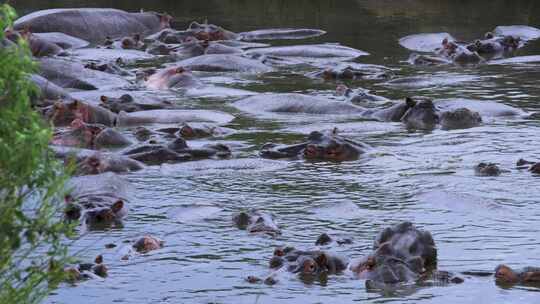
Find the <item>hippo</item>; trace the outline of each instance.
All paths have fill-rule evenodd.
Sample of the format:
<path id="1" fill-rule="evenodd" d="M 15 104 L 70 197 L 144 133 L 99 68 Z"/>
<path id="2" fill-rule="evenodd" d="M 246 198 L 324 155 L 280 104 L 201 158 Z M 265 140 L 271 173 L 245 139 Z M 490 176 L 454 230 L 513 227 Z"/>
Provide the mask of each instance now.
<path id="1" fill-rule="evenodd" d="M 480 125 L 482 119 L 479 113 L 465 108 L 450 109 L 442 112 L 434 105 L 433 101 L 428 99 L 418 100 L 414 100 L 411 98 L 407 98 L 408 102 L 410 106 L 401 119 L 406 125 L 410 129 L 429 130 L 434 128 L 439 124 L 443 130 L 471 128 Z"/>
<path id="2" fill-rule="evenodd" d="M 482 162 L 477 165 L 476 165 L 474 169 L 477 176 L 498 176 L 500 175 L 502 171 L 497 164 L 491 163 L 486 163 Z"/>
<path id="3" fill-rule="evenodd" d="M 517 163 L 517 167 L 521 169 L 523 168 L 527 168 L 527 165 L 529 171 L 534 174 L 540 174 L 540 162 L 538 162 L 528 161 L 523 159 L 519 159 Z"/>
<path id="4" fill-rule="evenodd" d="M 184 139 L 180 138 L 177 138 L 165 145 L 157 144 L 144 144 L 128 150 L 122 154 L 149 165 L 159 165 L 165 163 L 170 163 L 215 157 L 222 158 L 226 158 L 231 156 L 231 151 L 228 146 L 221 144 L 212 144 L 206 145 L 200 148 L 190 148 Z"/>
<path id="5" fill-rule="evenodd" d="M 339 245 L 348 244 L 352 244 L 352 239 L 349 238 L 337 239 L 334 237 L 332 237 L 326 233 L 322 233 L 317 239 L 315 243 L 315 245 L 319 246 L 323 246 L 328 245 L 335 242 Z"/>
<path id="6" fill-rule="evenodd" d="M 35 84 L 38 89 L 37 95 L 34 100 L 37 99 L 43 101 L 43 100 L 50 101 L 55 101 L 59 99 L 71 99 L 71 96 L 69 92 L 44 78 L 36 74 L 32 74 L 28 77 L 32 83 Z"/>
<path id="7" fill-rule="evenodd" d="M 83 48 L 89 45 L 89 42 L 60 32 L 48 32 L 46 33 L 32 33 L 32 35 L 40 38 L 49 42 L 53 43 L 66 50 L 71 49 L 76 49 Z"/>
<path id="8" fill-rule="evenodd" d="M 241 212 L 234 214 L 232 219 L 235 226 L 242 230 L 246 230 L 250 233 L 261 233 L 269 235 L 275 237 L 281 234 L 281 230 L 280 230 L 273 214 L 260 211 L 258 210 L 252 209 L 250 210 Z"/>
<path id="9" fill-rule="evenodd" d="M 122 218 L 128 213 L 127 204 L 127 182 L 119 176 L 113 173 L 108 172 L 103 174 L 72 177 L 67 184 L 67 188 L 71 190 L 70 194 L 66 195 L 66 207 L 65 214 L 67 219 L 72 220 L 80 219 L 87 228 L 94 229 L 109 227 L 118 227 L 122 225 Z"/>
<path id="10" fill-rule="evenodd" d="M 152 75 L 148 77 L 145 83 L 148 88 L 158 90 L 163 90 L 173 88 L 189 88 L 198 87 L 202 85 L 200 81 L 188 70 L 181 66 L 175 66 L 177 67 L 172 67 L 161 70 Z"/>
<path id="11" fill-rule="evenodd" d="M 102 255 L 98 255 L 94 260 L 94 263 L 81 263 L 77 265 L 64 267 L 65 280 L 70 283 L 75 283 L 80 281 L 84 279 L 91 279 L 95 277 L 105 278 L 108 274 L 108 270 L 107 266 L 103 263 L 103 259 Z"/>
<path id="12" fill-rule="evenodd" d="M 494 276 L 497 284 L 505 286 L 510 285 L 529 285 L 540 286 L 540 267 L 526 267 L 520 270 L 515 270 L 510 267 L 506 265 L 499 265 L 495 268 L 495 272 Z"/>
<path id="13" fill-rule="evenodd" d="M 265 29 L 239 33 L 238 35 L 240 40 L 248 41 L 267 40 L 273 40 L 296 39 L 303 39 L 317 37 L 326 34 L 326 31 L 317 29 L 305 29 L 283 28 L 278 28 L 274 29 Z"/>
<path id="14" fill-rule="evenodd" d="M 309 134 L 306 142 L 288 146 L 280 146 L 273 143 L 266 143 L 261 149 L 260 156 L 264 158 L 276 159 L 285 158 L 295 158 L 300 157 L 309 160 L 346 161 L 356 160 L 370 148 L 367 145 L 347 139 L 336 134 L 336 129 L 333 132 L 325 134 L 315 131 Z"/>
<path id="15" fill-rule="evenodd" d="M 123 173 L 138 171 L 143 169 L 144 165 L 136 160 L 130 158 L 116 153 L 104 152 L 99 152 L 92 150 L 82 149 L 78 149 L 70 147 L 56 146 L 50 146 L 51 149 L 56 157 L 64 160 L 66 165 L 75 164 L 75 175 L 90 175 L 101 174 L 106 172 Z"/>
<path id="16" fill-rule="evenodd" d="M 83 122 L 80 118 L 76 118 L 71 124 L 69 130 L 62 132 L 58 132 L 53 136 L 52 143 L 53 145 L 70 146 L 93 149 L 99 149 L 105 147 L 120 147 L 130 145 L 131 141 L 117 131 L 104 125 L 96 124 L 88 124 Z"/>
<path id="17" fill-rule="evenodd" d="M 115 125 L 117 118 L 116 114 L 102 107 L 96 106 L 77 100 L 72 100 L 68 101 L 59 101 L 45 110 L 45 117 L 56 126 L 65 126 L 71 124 L 71 122 L 77 118 L 81 119 L 84 123 L 95 124 L 100 124 L 111 127 Z"/>
<path id="18" fill-rule="evenodd" d="M 119 75 L 122 76 L 130 76 L 133 74 L 132 73 L 122 68 L 117 64 L 115 62 L 103 63 L 90 62 L 86 64 L 85 63 L 84 68 L 102 72 Z"/>
<path id="19" fill-rule="evenodd" d="M 336 101 L 324 98 L 294 93 L 280 93 L 276 94 L 261 94 L 243 99 L 232 104 L 239 109 L 251 113 L 258 114 L 262 112 L 279 113 L 300 113 L 324 115 L 324 114 L 345 115 L 372 120 L 394 122 L 399 122 L 410 106 L 414 106 L 408 98 L 403 102 L 396 102 L 387 107 L 381 108 L 372 108 L 370 109 L 347 102 Z M 352 101 L 359 101 L 353 97 Z"/>
<path id="20" fill-rule="evenodd" d="M 520 37 L 516 36 L 506 35 L 508 36 L 495 36 L 493 33 L 489 32 L 485 34 L 485 35 L 483 40 L 478 40 L 466 46 L 469 51 L 478 53 L 482 56 L 487 56 L 491 57 L 500 56 L 506 54 L 512 53 L 523 45 Z"/>
<path id="21" fill-rule="evenodd" d="M 102 95 L 100 98 L 101 103 L 100 105 L 114 113 L 127 112 L 133 112 L 149 110 L 153 110 L 170 108 L 171 104 L 167 102 L 159 103 L 139 103 L 135 101 L 133 97 L 129 94 L 124 94 L 117 98 L 109 97 Z"/>
<path id="22" fill-rule="evenodd" d="M 358 278 L 367 280 L 365 285 L 377 286 L 392 285 L 414 281 L 424 280 L 430 278 L 435 278 L 449 282 L 461 283 L 463 279 L 453 276 L 449 273 L 445 276 L 436 271 L 437 261 L 437 251 L 434 240 L 429 232 L 417 229 L 411 222 L 403 222 L 394 226 L 386 228 L 379 233 L 375 240 L 372 253 L 355 261 L 350 263 L 349 269 L 358 276 Z"/>
<path id="23" fill-rule="evenodd" d="M 132 247 L 138 252 L 141 253 L 147 253 L 151 251 L 157 250 L 163 247 L 164 241 L 149 235 L 146 235 L 136 240 Z"/>
<path id="24" fill-rule="evenodd" d="M 251 49 L 245 52 L 248 54 L 270 55 L 280 57 L 316 58 L 343 60 L 353 59 L 362 56 L 369 55 L 369 53 L 342 45 L 336 44 L 315 44 L 311 45 L 280 46 L 272 47 Z"/>
<path id="25" fill-rule="evenodd" d="M 224 29 L 221 27 L 211 24 L 204 23 L 202 24 L 195 21 L 191 23 L 186 31 L 193 34 L 197 39 L 202 40 L 216 41 L 219 40 L 234 40 L 238 38 L 238 34 Z"/>
<path id="26" fill-rule="evenodd" d="M 225 124 L 230 122 L 235 118 L 232 115 L 222 112 L 206 110 L 147 110 L 145 111 L 141 111 L 128 113 L 124 112 L 120 112 L 117 117 L 116 126 L 138 126 L 146 124 L 179 124 L 189 122 L 204 122 L 220 124 Z"/>
<path id="27" fill-rule="evenodd" d="M 246 58 L 232 54 L 210 54 L 206 55 L 203 55 L 187 59 L 177 62 L 177 64 L 187 69 L 195 71 L 218 72 L 233 72 L 256 73 L 263 73 L 272 71 L 272 68 L 257 60 Z"/>
<path id="28" fill-rule="evenodd" d="M 324 69 L 306 74 L 307 77 L 317 78 L 321 78 L 328 81 L 339 80 L 373 79 L 389 79 L 393 77 L 393 71 L 383 66 L 368 64 L 350 63 L 346 62 L 344 63 L 340 63 L 333 65 L 328 65 L 322 67 Z"/>
<path id="29" fill-rule="evenodd" d="M 38 57 L 55 56 L 55 55 L 62 56 L 66 56 L 68 55 L 63 48 L 58 45 L 54 43 L 37 36 L 26 30 L 21 31 L 17 32 L 18 31 L 7 30 L 5 34 L 7 38 L 16 43 L 18 43 L 19 39 L 24 39 L 28 44 L 31 52 L 34 57 Z"/>
<path id="30" fill-rule="evenodd" d="M 469 50 L 468 48 L 455 42 L 449 41 L 446 37 L 442 42 L 440 48 L 435 53 L 450 60 L 455 63 L 462 64 L 475 64 L 480 63 L 485 61 L 477 52 Z"/>
<path id="31" fill-rule="evenodd" d="M 123 87 L 130 85 L 128 81 L 116 75 L 85 68 L 83 64 L 55 58 L 44 57 L 39 60 L 39 74 L 48 80 L 63 88 L 69 88 L 81 90 L 92 90 Z"/>
<path id="32" fill-rule="evenodd" d="M 97 43 L 103 41 L 106 37 L 119 38 L 134 34 L 140 34 L 144 36 L 158 32 L 163 29 L 170 27 L 169 23 L 172 18 L 168 15 L 149 12 L 130 13 L 122 10 L 106 8 L 67 8 L 65 9 L 49 9 L 35 12 L 17 19 L 14 24 L 14 29 L 17 30 L 27 29 L 34 33 L 53 32 L 59 32 L 91 42 Z"/>
<path id="33" fill-rule="evenodd" d="M 275 270 L 284 269 L 290 272 L 299 274 L 300 278 L 307 281 L 311 281 L 314 279 L 324 279 L 325 276 L 329 275 L 338 274 L 344 271 L 347 267 L 347 261 L 340 257 L 327 251 L 315 250 L 299 250 L 292 247 L 279 247 L 274 250 L 274 254 L 269 263 L 269 267 Z"/>
<path id="34" fill-rule="evenodd" d="M 185 123 L 181 125 L 178 131 L 178 135 L 185 139 L 194 139 L 212 137 L 217 136 L 221 136 L 229 134 L 234 131 L 233 129 L 225 128 L 214 125 L 205 124 L 189 123 Z"/>

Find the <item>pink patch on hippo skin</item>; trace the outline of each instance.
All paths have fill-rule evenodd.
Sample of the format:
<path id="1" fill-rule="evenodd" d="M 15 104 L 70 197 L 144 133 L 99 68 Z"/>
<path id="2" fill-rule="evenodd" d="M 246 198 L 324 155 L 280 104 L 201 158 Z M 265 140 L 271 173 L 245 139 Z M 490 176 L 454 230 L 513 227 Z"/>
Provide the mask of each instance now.
<path id="1" fill-rule="evenodd" d="M 173 17 L 169 15 L 165 13 L 165 14 L 158 15 L 160 19 L 160 29 L 164 29 L 172 27 L 170 25 L 170 21 L 172 21 Z"/>

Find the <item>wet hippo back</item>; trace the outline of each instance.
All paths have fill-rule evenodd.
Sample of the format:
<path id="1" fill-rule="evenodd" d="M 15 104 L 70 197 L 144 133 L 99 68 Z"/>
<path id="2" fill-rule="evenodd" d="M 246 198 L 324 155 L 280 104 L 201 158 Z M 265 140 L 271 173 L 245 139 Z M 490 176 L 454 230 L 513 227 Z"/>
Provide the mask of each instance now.
<path id="1" fill-rule="evenodd" d="M 60 32 L 92 42 L 99 42 L 103 40 L 107 37 L 116 38 L 133 34 L 139 34 L 148 35 L 157 32 L 165 26 L 161 21 L 161 17 L 154 13 L 129 13 L 121 10 L 113 9 L 81 8 L 79 9 L 52 9 L 35 12 L 22 17 L 15 22 L 14 28 L 18 30 L 24 29 L 28 29 L 32 32 L 40 33 L 45 32 Z"/>

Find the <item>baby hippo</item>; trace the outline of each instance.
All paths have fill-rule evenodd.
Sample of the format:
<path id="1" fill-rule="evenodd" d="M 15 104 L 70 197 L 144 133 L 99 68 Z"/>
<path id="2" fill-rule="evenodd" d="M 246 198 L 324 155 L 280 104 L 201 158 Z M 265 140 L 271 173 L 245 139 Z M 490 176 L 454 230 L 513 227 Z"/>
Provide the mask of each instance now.
<path id="1" fill-rule="evenodd" d="M 288 146 L 280 146 L 273 143 L 264 144 L 261 150 L 260 155 L 265 158 L 277 159 L 282 158 L 287 158 L 302 157 L 309 160 L 347 161 L 355 160 L 368 149 L 367 145 L 353 141 L 337 135 L 337 129 L 332 132 L 327 134 L 315 131 L 308 136 L 307 142 Z"/>
<path id="2" fill-rule="evenodd" d="M 263 233 L 275 237 L 280 234 L 281 234 L 281 230 L 280 230 L 273 214 L 264 212 L 257 210 L 252 209 L 246 212 L 240 212 L 234 215 L 233 216 L 233 222 L 239 229 L 246 230 L 251 233 Z"/>
<path id="3" fill-rule="evenodd" d="M 509 285 L 521 284 L 524 285 L 540 285 L 540 267 L 526 267 L 518 271 L 515 270 L 506 265 L 498 265 L 495 270 L 495 279 L 498 284 Z"/>

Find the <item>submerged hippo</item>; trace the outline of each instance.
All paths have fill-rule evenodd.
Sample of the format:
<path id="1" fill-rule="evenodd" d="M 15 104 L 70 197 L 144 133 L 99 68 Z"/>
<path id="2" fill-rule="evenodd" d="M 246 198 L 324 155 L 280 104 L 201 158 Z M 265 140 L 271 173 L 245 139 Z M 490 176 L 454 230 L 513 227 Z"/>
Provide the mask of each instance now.
<path id="1" fill-rule="evenodd" d="M 106 172 L 123 173 L 137 171 L 143 169 L 144 165 L 136 160 L 130 158 L 116 153 L 102 152 L 97 152 L 93 150 L 82 149 L 78 149 L 70 147 L 54 146 L 50 146 L 57 158 L 63 159 L 66 165 L 75 164 L 75 175 L 90 175 L 101 174 Z"/>
<path id="2" fill-rule="evenodd" d="M 173 88 L 189 88 L 201 86 L 200 82 L 191 72 L 180 66 L 172 67 L 161 70 L 154 74 L 148 77 L 145 83 L 147 87 L 152 89 L 161 90 Z"/>
<path id="3" fill-rule="evenodd" d="M 55 134 L 52 140 L 53 145 L 70 146 L 93 149 L 99 149 L 105 147 L 120 147 L 130 145 L 131 141 L 117 131 L 104 125 L 96 124 L 90 124 L 84 123 L 81 119 L 77 118 L 71 124 L 68 130 L 66 131 L 59 132 Z"/>
<path id="4" fill-rule="evenodd" d="M 211 137 L 227 135 L 234 131 L 233 129 L 225 128 L 214 125 L 206 124 L 189 123 L 185 123 L 178 129 L 178 135 L 186 139 L 194 139 Z"/>
<path id="5" fill-rule="evenodd" d="M 45 117 L 56 126 L 65 126 L 71 124 L 72 120 L 79 119 L 83 121 L 81 122 L 92 124 L 101 124 L 107 126 L 115 126 L 117 118 L 115 114 L 104 108 L 96 106 L 77 100 L 69 100 L 71 101 L 60 102 L 62 101 L 57 102 L 52 106 L 48 107 L 45 112 Z"/>
<path id="6" fill-rule="evenodd" d="M 540 267 L 526 267 L 520 270 L 515 270 L 506 265 L 498 265 L 495 270 L 495 274 L 494 274 L 497 284 L 504 285 L 514 285 L 518 284 L 523 285 L 529 285 L 540 286 Z"/>
<path id="7" fill-rule="evenodd" d="M 315 280 L 326 280 L 327 275 L 339 274 L 347 268 L 347 261 L 336 255 L 326 251 L 314 250 L 298 250 L 293 247 L 279 247 L 274 250 L 274 254 L 269 263 L 270 268 L 275 270 L 274 274 L 277 274 L 282 269 L 299 275 L 300 279 L 306 282 L 311 282 Z M 276 283 L 273 274 L 265 280 L 265 283 L 270 285 Z M 251 282 L 258 282 L 251 277 L 247 279 Z"/>
<path id="8" fill-rule="evenodd" d="M 481 162 L 474 168 L 476 176 L 498 176 L 500 175 L 502 171 L 497 164 L 491 163 L 487 163 Z"/>
<path id="9" fill-rule="evenodd" d="M 517 167 L 521 169 L 524 168 L 528 168 L 528 170 L 534 174 L 540 174 L 540 162 L 538 162 L 528 161 L 523 159 L 519 159 L 517 163 Z"/>
<path id="10" fill-rule="evenodd" d="M 131 158 L 149 165 L 159 165 L 165 163 L 172 163 L 186 161 L 209 158 L 215 157 L 220 158 L 226 158 L 231 156 L 231 151 L 228 146 L 221 144 L 212 144 L 206 145 L 200 148 L 190 148 L 183 138 L 177 138 L 166 145 L 154 144 L 144 144 L 124 152 L 123 154 Z"/>
<path id="11" fill-rule="evenodd" d="M 325 134 L 320 132 L 314 131 L 308 137 L 306 142 L 288 146 L 280 146 L 272 143 L 268 143 L 262 146 L 260 153 L 261 157 L 273 159 L 302 157 L 309 160 L 349 161 L 358 159 L 369 147 L 365 144 L 356 142 L 337 135 L 335 131 L 331 133 Z"/>
<path id="12" fill-rule="evenodd" d="M 104 96 L 103 94 L 100 98 L 101 103 L 100 105 L 105 108 L 108 109 L 114 113 L 127 112 L 136 112 L 140 111 L 161 109 L 170 108 L 171 106 L 170 102 L 150 103 L 140 103 L 135 101 L 133 97 L 129 94 L 124 94 L 117 98 Z"/>
<path id="13" fill-rule="evenodd" d="M 466 108 L 459 108 L 440 111 L 430 99 L 419 100 L 415 100 L 408 98 L 410 106 L 401 119 L 409 129 L 414 129 L 427 130 L 432 129 L 439 125 L 446 130 L 471 128 L 480 125 L 482 119 L 479 113 L 470 110 Z"/>
<path id="14" fill-rule="evenodd" d="M 326 34 L 326 31 L 317 29 L 305 29 L 283 28 L 279 28 L 275 29 L 265 29 L 239 33 L 238 35 L 241 40 L 249 41 L 264 40 L 271 40 L 294 39 L 303 39 L 317 37 Z"/>
<path id="15" fill-rule="evenodd" d="M 276 222 L 273 214 L 264 212 L 257 210 L 253 209 L 246 212 L 240 212 L 233 215 L 233 222 L 238 229 L 246 230 L 251 233 L 262 233 L 267 234 L 274 237 L 282 233 L 278 226 Z"/>
<path id="16" fill-rule="evenodd" d="M 28 15 L 22 17 L 15 21 L 14 25 L 14 29 L 18 30 L 27 29 L 34 33 L 53 32 L 60 32 L 92 42 L 101 42 L 107 37 L 118 38 L 134 34 L 140 34 L 144 36 L 152 34 L 169 27 L 171 16 L 150 12 L 131 13 L 116 9 L 103 8 L 70 8 L 66 9 L 51 9 L 34 12 Z"/>
<path id="17" fill-rule="evenodd" d="M 140 238 L 136 241 L 135 242 L 132 247 L 138 252 L 141 253 L 147 253 L 151 251 L 157 250 L 163 247 L 164 243 L 164 241 L 149 235 L 147 235 Z"/>
<path id="18" fill-rule="evenodd" d="M 122 225 L 122 219 L 127 213 L 127 182 L 118 175 L 111 173 L 83 176 L 71 178 L 66 186 L 73 191 L 66 197 L 67 206 L 65 212 L 67 218 L 71 220 L 76 220 L 80 218 L 82 223 L 91 229 Z"/>
<path id="19" fill-rule="evenodd" d="M 238 35 L 235 33 L 222 28 L 213 24 L 201 23 L 195 22 L 195 21 L 191 23 L 186 31 L 192 33 L 197 39 L 202 40 L 216 41 L 219 40 L 233 40 L 238 38 Z"/>
<path id="20" fill-rule="evenodd" d="M 461 64 L 474 64 L 479 63 L 485 61 L 477 52 L 469 50 L 468 48 L 455 42 L 449 40 L 446 38 L 442 41 L 440 49 L 436 50 L 436 54 L 444 57 L 456 63 Z"/>
<path id="21" fill-rule="evenodd" d="M 491 57 L 500 56 L 506 54 L 512 53 L 523 45 L 521 38 L 517 36 L 513 36 L 509 35 L 505 36 L 495 36 L 492 32 L 487 32 L 483 40 L 477 40 L 465 47 L 472 52 L 476 52 L 483 56 L 487 56 Z"/>
<path id="22" fill-rule="evenodd" d="M 455 277 L 448 273 L 440 272 L 436 271 L 437 259 L 437 250 L 433 238 L 429 232 L 417 229 L 411 222 L 404 222 L 397 225 L 385 229 L 379 233 L 375 240 L 372 253 L 356 261 L 350 263 L 349 268 L 354 273 L 361 279 L 365 279 L 367 285 L 378 286 L 382 286 L 428 279 L 430 276 L 435 275 L 437 279 L 447 283 L 451 282 L 460 283 L 462 279 Z"/>
<path id="23" fill-rule="evenodd" d="M 190 70 L 212 72 L 234 72 L 257 73 L 271 72 L 272 68 L 257 60 L 246 58 L 232 54 L 209 54 L 207 55 L 202 55 L 177 62 L 177 64 Z"/>
<path id="24" fill-rule="evenodd" d="M 103 262 L 103 258 L 100 254 L 94 259 L 94 263 L 81 263 L 77 265 L 72 266 L 68 266 L 64 268 L 64 278 L 67 282 L 71 283 L 75 283 L 85 279 L 91 279 L 96 277 L 105 278 L 108 274 L 108 270 L 107 266 Z"/>

